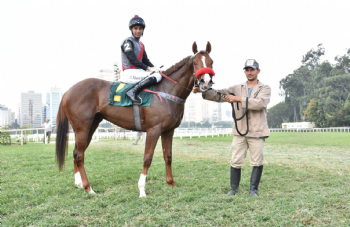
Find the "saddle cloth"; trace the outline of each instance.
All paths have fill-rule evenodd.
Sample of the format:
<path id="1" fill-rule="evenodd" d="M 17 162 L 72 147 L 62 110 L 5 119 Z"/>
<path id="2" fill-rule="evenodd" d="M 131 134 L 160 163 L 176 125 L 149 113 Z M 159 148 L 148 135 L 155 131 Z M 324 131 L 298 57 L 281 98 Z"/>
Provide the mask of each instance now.
<path id="1" fill-rule="evenodd" d="M 114 82 L 111 86 L 109 99 L 109 103 L 110 105 L 123 106 L 131 106 L 134 104 L 131 100 L 126 94 L 127 89 L 134 85 L 132 84 L 128 84 L 120 82 Z M 153 97 L 153 93 L 142 91 L 139 94 L 140 98 L 141 96 L 142 102 L 141 107 L 146 107 L 151 105 L 152 97 Z M 153 86 L 146 88 L 152 91 L 154 90 L 154 86 Z"/>

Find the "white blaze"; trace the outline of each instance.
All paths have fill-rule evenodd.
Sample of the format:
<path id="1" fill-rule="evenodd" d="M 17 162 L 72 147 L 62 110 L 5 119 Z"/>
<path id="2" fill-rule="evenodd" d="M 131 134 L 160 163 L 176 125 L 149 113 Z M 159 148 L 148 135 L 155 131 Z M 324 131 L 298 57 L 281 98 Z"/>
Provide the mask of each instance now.
<path id="1" fill-rule="evenodd" d="M 211 78 L 210 78 L 209 74 L 205 74 L 203 79 L 205 83 L 206 86 L 208 86 L 208 84 Z M 202 56 L 201 60 L 202 60 L 204 68 L 206 68 L 207 67 L 205 61 L 206 57 L 204 56 Z"/>
<path id="2" fill-rule="evenodd" d="M 139 195 L 140 199 L 142 197 L 146 197 L 145 189 L 146 183 L 146 175 L 143 174 L 142 173 L 138 182 L 139 192 L 140 190 L 140 197 Z"/>
<path id="3" fill-rule="evenodd" d="M 204 68 L 206 68 L 207 67 L 205 61 L 206 57 L 204 56 L 202 56 L 202 60 Z"/>

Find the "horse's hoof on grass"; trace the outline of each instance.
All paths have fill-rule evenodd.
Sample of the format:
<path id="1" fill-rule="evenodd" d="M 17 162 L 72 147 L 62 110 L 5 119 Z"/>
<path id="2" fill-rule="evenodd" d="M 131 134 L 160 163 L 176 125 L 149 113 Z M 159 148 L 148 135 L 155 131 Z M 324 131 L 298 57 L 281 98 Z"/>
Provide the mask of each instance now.
<path id="1" fill-rule="evenodd" d="M 139 198 L 146 198 L 146 194 L 141 194 L 140 193 Z"/>
<path id="2" fill-rule="evenodd" d="M 83 189 L 83 187 L 82 183 L 77 183 L 75 184 L 77 188 L 78 186 L 78 188 Z"/>
<path id="3" fill-rule="evenodd" d="M 90 189 L 89 194 L 96 194 L 92 189 L 90 186 Z"/>
<path id="4" fill-rule="evenodd" d="M 176 187 L 175 183 L 172 183 L 168 185 L 172 186 L 170 187 Z"/>

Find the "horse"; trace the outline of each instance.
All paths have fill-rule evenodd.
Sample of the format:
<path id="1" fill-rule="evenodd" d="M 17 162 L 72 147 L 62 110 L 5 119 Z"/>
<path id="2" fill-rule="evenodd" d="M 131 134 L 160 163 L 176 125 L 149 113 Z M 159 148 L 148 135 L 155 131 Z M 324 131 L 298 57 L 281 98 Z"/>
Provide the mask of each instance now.
<path id="1" fill-rule="evenodd" d="M 62 171 L 67 154 L 68 144 L 67 134 L 69 131 L 69 122 L 75 133 L 75 145 L 73 153 L 75 184 L 78 188 L 83 188 L 88 192 L 94 194 L 88 179 L 84 166 L 84 160 L 85 152 L 91 141 L 92 137 L 100 122 L 105 119 L 123 128 L 130 130 L 135 130 L 135 125 L 132 106 L 124 107 L 109 105 L 108 103 L 112 82 L 102 80 L 93 78 L 89 78 L 79 82 L 74 85 L 63 95 L 59 108 L 57 116 L 56 159 L 60 171 Z M 172 145 L 174 130 L 180 125 L 184 112 L 184 105 L 165 99 L 161 100 L 154 94 L 149 107 L 140 107 L 140 114 L 142 131 L 147 133 L 142 172 L 138 182 L 140 197 L 146 197 L 145 189 L 147 172 L 150 167 L 157 142 L 161 135 L 163 153 L 166 169 L 166 181 L 170 186 L 175 187 L 172 171 Z M 211 51 L 211 46 L 210 42 L 207 43 L 205 51 L 198 51 L 196 41 L 192 46 L 193 55 L 185 58 L 161 73 L 165 77 L 154 87 L 154 91 L 167 93 L 185 100 L 190 94 L 194 86 L 199 86 L 202 91 L 209 90 L 212 84 L 213 69 L 212 69 L 213 61 L 209 55 Z M 208 69 L 212 74 L 208 75 Z"/>

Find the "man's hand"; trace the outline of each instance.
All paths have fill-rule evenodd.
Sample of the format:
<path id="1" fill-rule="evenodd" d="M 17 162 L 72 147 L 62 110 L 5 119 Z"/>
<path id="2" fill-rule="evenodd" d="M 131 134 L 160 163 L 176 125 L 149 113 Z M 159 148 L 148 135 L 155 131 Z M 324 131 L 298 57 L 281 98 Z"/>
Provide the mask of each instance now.
<path id="1" fill-rule="evenodd" d="M 193 87 L 193 93 L 196 93 L 200 91 L 199 87 Z"/>
<path id="2" fill-rule="evenodd" d="M 152 71 L 152 68 L 151 67 L 147 67 L 147 71 Z"/>
<path id="3" fill-rule="evenodd" d="M 228 94 L 225 98 L 226 101 L 230 103 L 239 102 L 241 103 L 242 102 L 242 98 L 238 96 L 229 95 Z"/>

